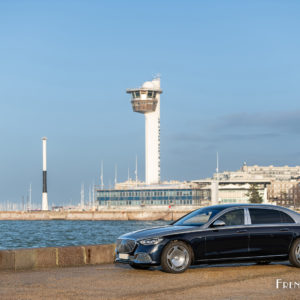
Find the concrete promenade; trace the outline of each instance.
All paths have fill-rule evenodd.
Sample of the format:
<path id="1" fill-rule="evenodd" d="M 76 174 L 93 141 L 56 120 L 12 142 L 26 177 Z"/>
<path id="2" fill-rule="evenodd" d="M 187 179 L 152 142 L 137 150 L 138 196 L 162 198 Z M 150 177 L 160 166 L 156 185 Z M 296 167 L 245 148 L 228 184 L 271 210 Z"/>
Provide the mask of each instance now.
<path id="1" fill-rule="evenodd" d="M 299 269 L 294 268 L 287 264 L 283 263 L 263 266 L 251 264 L 223 266 L 201 266 L 193 267 L 182 274 L 177 275 L 164 273 L 158 269 L 146 271 L 132 269 L 128 266 L 122 265 L 107 264 L 94 266 L 42 269 L 19 271 L 0 271 L 0 299 L 118 299 L 170 299 L 174 300 L 179 299 L 276 299 L 300 299 L 300 288 L 282 288 L 281 284 L 277 290 L 276 286 L 276 279 L 280 279 L 285 282 L 300 282 Z"/>

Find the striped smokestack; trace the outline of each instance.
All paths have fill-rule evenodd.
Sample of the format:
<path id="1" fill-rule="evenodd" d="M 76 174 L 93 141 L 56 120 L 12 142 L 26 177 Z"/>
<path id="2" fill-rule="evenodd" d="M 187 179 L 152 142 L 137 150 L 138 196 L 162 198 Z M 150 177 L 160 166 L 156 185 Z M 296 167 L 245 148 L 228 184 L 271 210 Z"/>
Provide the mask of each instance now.
<path id="1" fill-rule="evenodd" d="M 48 210 L 48 203 L 47 186 L 47 153 L 46 148 L 47 138 L 45 137 L 42 138 L 43 150 L 43 184 L 42 201 L 42 210 Z"/>

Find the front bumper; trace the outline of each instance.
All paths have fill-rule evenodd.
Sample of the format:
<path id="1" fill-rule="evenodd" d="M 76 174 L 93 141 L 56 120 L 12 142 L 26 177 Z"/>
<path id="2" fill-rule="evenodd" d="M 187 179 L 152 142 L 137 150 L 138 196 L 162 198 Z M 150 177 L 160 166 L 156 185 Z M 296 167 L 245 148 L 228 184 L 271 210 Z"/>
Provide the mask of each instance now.
<path id="1" fill-rule="evenodd" d="M 116 248 L 115 252 L 116 256 L 115 261 L 117 263 L 121 263 L 130 264 L 130 263 L 146 265 L 160 265 L 160 260 L 161 252 L 164 246 L 164 242 L 156 245 L 146 245 L 148 246 L 142 245 L 137 243 L 137 245 L 135 249 L 132 253 L 119 253 Z"/>

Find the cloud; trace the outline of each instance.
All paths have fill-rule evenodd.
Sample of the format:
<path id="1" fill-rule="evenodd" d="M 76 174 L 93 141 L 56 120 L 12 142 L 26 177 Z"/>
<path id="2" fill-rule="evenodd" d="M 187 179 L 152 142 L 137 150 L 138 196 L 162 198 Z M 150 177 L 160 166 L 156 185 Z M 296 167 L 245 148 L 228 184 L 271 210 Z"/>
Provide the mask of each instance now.
<path id="1" fill-rule="evenodd" d="M 222 129 L 247 128 L 258 128 L 271 129 L 276 132 L 281 131 L 289 133 L 300 133 L 300 110 L 296 110 L 292 111 L 279 112 L 259 113 L 249 113 L 243 112 L 229 115 L 221 116 L 217 122 L 213 129 Z"/>
<path id="2" fill-rule="evenodd" d="M 241 141 L 250 140 L 265 139 L 276 138 L 280 136 L 280 134 L 274 133 L 240 133 L 236 134 L 236 133 L 232 134 L 228 133 L 229 134 L 225 134 L 207 135 L 207 136 L 196 134 L 179 134 L 172 136 L 172 139 L 181 142 L 197 142 L 195 143 L 202 142 L 200 143 L 206 142 L 211 143 L 231 141 Z"/>
<path id="3" fill-rule="evenodd" d="M 214 145 L 219 143 L 246 141 L 262 141 L 274 139 L 277 143 L 281 139 L 286 141 L 289 134 L 296 135 L 300 134 L 300 110 L 293 110 L 295 111 L 273 112 L 265 112 L 253 113 L 243 112 L 232 114 L 223 115 L 217 118 L 217 120 L 206 120 L 205 124 L 193 121 L 192 120 L 193 127 L 185 132 L 178 133 L 169 137 L 174 141 L 181 143 L 202 143 L 203 146 Z"/>

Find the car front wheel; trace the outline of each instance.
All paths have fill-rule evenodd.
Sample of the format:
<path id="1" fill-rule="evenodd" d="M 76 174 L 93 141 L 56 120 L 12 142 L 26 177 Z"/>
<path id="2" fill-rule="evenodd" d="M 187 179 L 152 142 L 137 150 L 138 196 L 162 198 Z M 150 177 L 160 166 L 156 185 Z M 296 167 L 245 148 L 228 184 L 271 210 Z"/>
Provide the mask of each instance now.
<path id="1" fill-rule="evenodd" d="M 289 260 L 291 264 L 297 267 L 300 267 L 300 237 L 293 242 L 293 243 L 290 249 L 289 256 Z"/>
<path id="2" fill-rule="evenodd" d="M 192 256 L 191 251 L 189 247 L 186 243 L 179 241 L 172 241 L 165 247 L 162 253 L 161 258 L 161 264 L 162 268 L 165 272 L 172 273 L 181 273 L 185 271 L 190 265 Z"/>

